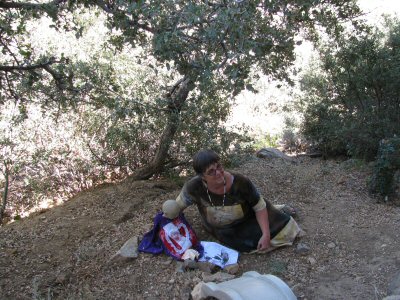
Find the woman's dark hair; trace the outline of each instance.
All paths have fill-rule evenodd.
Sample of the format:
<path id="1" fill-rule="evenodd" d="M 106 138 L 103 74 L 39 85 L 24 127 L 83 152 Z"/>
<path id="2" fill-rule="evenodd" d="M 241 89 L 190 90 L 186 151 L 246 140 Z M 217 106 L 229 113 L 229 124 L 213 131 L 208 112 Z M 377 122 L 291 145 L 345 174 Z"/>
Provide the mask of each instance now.
<path id="1" fill-rule="evenodd" d="M 193 166 L 194 170 L 197 174 L 201 174 L 205 172 L 208 167 L 212 164 L 216 163 L 220 161 L 220 158 L 218 154 L 212 150 L 208 149 L 206 150 L 201 150 L 196 154 L 194 155 L 193 160 Z"/>

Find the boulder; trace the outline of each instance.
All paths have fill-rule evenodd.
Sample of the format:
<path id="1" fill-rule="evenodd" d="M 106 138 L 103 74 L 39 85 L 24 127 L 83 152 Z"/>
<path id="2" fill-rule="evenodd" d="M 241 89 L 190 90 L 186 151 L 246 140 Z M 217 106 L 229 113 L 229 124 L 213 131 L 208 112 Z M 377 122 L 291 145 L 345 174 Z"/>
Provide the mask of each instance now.
<path id="1" fill-rule="evenodd" d="M 285 154 L 281 151 L 275 148 L 262 148 L 256 152 L 256 156 L 260 158 L 270 159 L 279 158 L 292 162 L 293 162 L 293 158 Z"/>

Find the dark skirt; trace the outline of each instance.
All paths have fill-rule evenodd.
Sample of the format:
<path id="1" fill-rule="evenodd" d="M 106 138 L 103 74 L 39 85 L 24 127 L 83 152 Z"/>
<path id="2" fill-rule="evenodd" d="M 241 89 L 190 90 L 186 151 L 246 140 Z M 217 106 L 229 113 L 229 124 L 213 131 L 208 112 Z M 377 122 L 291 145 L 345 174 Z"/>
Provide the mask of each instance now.
<path id="1" fill-rule="evenodd" d="M 249 252 L 256 249 L 259 241 L 262 235 L 261 229 L 254 214 L 249 218 L 239 223 L 221 228 L 214 228 L 208 231 L 218 240 L 225 245 L 240 252 Z M 270 234 L 272 240 L 286 225 L 290 221 L 290 216 L 270 206 L 268 209 Z"/>

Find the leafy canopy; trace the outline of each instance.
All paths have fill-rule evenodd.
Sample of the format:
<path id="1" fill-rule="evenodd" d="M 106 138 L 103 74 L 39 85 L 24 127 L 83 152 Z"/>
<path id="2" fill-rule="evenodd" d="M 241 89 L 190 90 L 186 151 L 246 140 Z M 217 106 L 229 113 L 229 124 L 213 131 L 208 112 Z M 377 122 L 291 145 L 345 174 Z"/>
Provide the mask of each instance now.
<path id="1" fill-rule="evenodd" d="M 371 160 L 376 156 L 380 140 L 400 134 L 400 93 L 399 89 L 400 81 L 400 71 L 399 67 L 400 55 L 399 49 L 400 35 L 400 24 L 398 19 L 391 19 L 387 18 L 385 24 L 385 29 L 370 29 L 362 34 L 353 34 L 339 39 L 336 47 L 330 44 L 321 49 L 322 70 L 311 71 L 303 77 L 302 82 L 305 94 L 301 101 L 305 114 L 303 128 L 304 134 L 313 140 L 328 154 L 343 153 Z"/>

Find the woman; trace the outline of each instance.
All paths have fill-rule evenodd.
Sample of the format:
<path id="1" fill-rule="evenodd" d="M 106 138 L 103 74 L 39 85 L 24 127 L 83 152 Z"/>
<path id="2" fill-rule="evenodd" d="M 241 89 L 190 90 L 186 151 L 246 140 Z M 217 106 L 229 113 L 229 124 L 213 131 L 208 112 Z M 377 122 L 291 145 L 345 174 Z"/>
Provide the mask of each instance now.
<path id="1" fill-rule="evenodd" d="M 191 205 L 196 203 L 206 230 L 222 243 L 236 250 L 243 252 L 271 250 L 276 247 L 292 244 L 293 240 L 300 230 L 293 218 L 277 209 L 268 202 L 264 200 L 250 180 L 242 175 L 225 171 L 220 162 L 220 157 L 213 150 L 201 150 L 193 157 L 193 167 L 197 175 L 185 183 L 184 187 L 176 200 L 182 210 Z"/>

